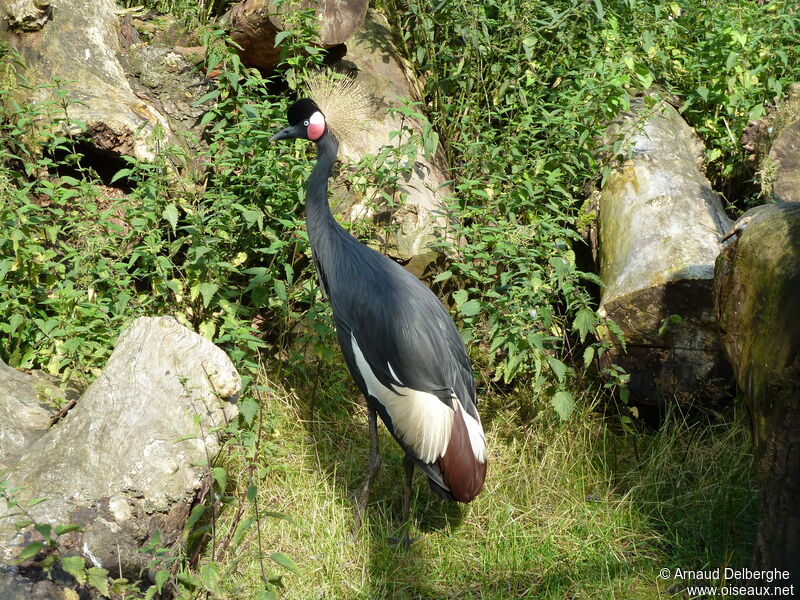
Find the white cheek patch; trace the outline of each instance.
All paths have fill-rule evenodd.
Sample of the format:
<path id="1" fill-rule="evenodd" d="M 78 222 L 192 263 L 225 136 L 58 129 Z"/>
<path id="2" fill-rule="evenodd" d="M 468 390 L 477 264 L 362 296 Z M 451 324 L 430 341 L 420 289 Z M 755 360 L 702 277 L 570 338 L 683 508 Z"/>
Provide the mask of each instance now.
<path id="1" fill-rule="evenodd" d="M 352 333 L 351 342 L 357 367 L 366 384 L 368 393 L 384 406 L 391 419 L 396 434 L 421 461 L 432 464 L 446 452 L 450 439 L 455 412 L 433 394 L 398 386 L 396 392 L 382 385 L 369 366 Z M 471 442 L 473 437 L 472 430 L 467 419 Z M 390 371 L 396 380 L 396 375 L 390 367 Z"/>
<path id="2" fill-rule="evenodd" d="M 323 115 L 320 111 L 315 111 L 308 120 L 307 133 L 308 138 L 313 141 L 319 139 L 323 134 L 325 130 L 325 119 Z"/>

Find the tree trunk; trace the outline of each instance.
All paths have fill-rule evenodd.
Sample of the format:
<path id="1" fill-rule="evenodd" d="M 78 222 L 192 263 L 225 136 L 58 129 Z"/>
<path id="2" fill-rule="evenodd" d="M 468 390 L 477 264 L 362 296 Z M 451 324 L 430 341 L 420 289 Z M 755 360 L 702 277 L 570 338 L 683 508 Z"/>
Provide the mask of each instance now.
<path id="1" fill-rule="evenodd" d="M 610 176 L 599 197 L 599 238 L 600 274 L 605 284 L 599 309 L 616 322 L 625 336 L 627 351 L 616 345 L 608 357 L 631 374 L 629 390 L 637 401 L 660 404 L 673 399 L 718 398 L 724 391 L 729 374 L 719 346 L 713 309 L 711 285 L 714 261 L 720 249 L 720 240 L 729 223 L 718 197 L 698 167 L 702 154 L 702 143 L 674 109 L 662 101 L 648 109 L 649 100 L 634 99 L 631 113 L 622 116 L 609 130 L 609 136 L 621 138 L 623 148 L 632 147 L 632 154 Z"/>
<path id="2" fill-rule="evenodd" d="M 760 518 L 755 557 L 755 567 L 789 569 L 800 586 L 800 482 L 800 320 L 796 317 L 800 303 L 800 202 L 760 206 L 749 211 L 733 225 L 730 241 L 717 260 L 715 276 L 715 302 L 724 348 L 752 414 L 757 464 L 760 481 Z"/>
<path id="3" fill-rule="evenodd" d="M 342 43 L 360 28 L 364 20 L 368 5 L 368 0 L 318 0 L 303 0 L 292 3 L 291 7 L 276 8 L 271 0 L 244 0 L 232 8 L 229 14 L 232 40 L 242 47 L 239 53 L 243 63 L 247 66 L 255 67 L 267 70 L 274 68 L 280 57 L 280 48 L 275 46 L 275 39 L 278 33 L 284 30 L 283 17 L 290 9 L 317 7 L 317 15 L 319 42 L 323 47 L 328 48 Z"/>

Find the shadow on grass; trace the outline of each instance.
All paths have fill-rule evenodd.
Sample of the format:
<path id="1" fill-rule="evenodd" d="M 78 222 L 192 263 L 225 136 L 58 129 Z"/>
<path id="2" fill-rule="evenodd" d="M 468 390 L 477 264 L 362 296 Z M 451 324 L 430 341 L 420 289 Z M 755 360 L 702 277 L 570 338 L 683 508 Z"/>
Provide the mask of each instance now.
<path id="1" fill-rule="evenodd" d="M 426 478 L 419 470 L 415 470 L 408 530 L 401 519 L 405 480 L 402 450 L 379 420 L 379 445 L 382 463 L 371 493 L 362 530 L 358 535 L 369 540 L 369 557 L 368 564 L 370 588 L 366 595 L 370 600 L 378 598 L 441 599 L 441 592 L 431 587 L 424 577 L 426 558 L 423 546 L 416 542 L 407 548 L 395 542 L 408 531 L 410 539 L 417 540 L 441 531 L 456 529 L 463 523 L 464 511 L 461 505 L 443 500 L 430 490 Z M 321 467 L 341 495 L 342 502 L 355 512 L 352 494 L 360 490 L 365 479 L 369 444 L 366 403 L 353 384 L 345 376 L 345 366 L 341 365 L 342 374 L 329 373 L 323 387 L 318 384 L 307 396 L 308 402 L 301 404 L 300 411 L 306 430 L 306 437 L 314 451 L 315 467 Z M 415 577 L 402 577 L 409 571 L 414 571 Z M 343 543 L 355 543 L 345 539 Z"/>

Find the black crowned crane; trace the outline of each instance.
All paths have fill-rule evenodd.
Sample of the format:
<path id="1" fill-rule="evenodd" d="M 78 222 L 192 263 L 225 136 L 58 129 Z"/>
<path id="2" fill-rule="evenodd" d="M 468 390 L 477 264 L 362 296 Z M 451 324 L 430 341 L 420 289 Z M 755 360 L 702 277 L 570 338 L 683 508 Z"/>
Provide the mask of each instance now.
<path id="1" fill-rule="evenodd" d="M 306 187 L 306 220 L 309 239 L 320 280 L 331 303 L 339 342 L 351 375 L 367 400 L 370 448 L 366 481 L 356 498 L 356 530 L 360 525 L 372 484 L 380 465 L 376 415 L 380 415 L 387 428 L 405 452 L 406 487 L 403 506 L 404 522 L 409 518 L 411 483 L 415 463 L 428 477 L 432 489 L 445 499 L 468 503 L 482 490 L 486 469 L 486 442 L 476 404 L 476 391 L 469 360 L 462 340 L 448 312 L 434 294 L 414 276 L 393 260 L 357 241 L 334 220 L 328 204 L 328 178 L 338 153 L 340 132 L 334 115 L 343 113 L 343 120 L 351 122 L 360 100 L 352 85 L 329 88 L 315 100 L 303 98 L 288 108 L 289 125 L 271 139 L 303 138 L 317 144 L 318 159 Z"/>

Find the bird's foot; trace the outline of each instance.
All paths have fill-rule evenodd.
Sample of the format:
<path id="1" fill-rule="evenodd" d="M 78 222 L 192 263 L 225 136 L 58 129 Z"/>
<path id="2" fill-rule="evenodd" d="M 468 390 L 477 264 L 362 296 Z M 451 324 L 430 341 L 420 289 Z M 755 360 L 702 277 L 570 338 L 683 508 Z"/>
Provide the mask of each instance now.
<path id="1" fill-rule="evenodd" d="M 415 542 L 423 537 L 422 535 L 411 538 L 406 530 L 401 537 L 397 537 L 393 536 L 388 538 L 387 541 L 390 546 L 400 548 L 404 550 L 408 550 Z"/>

